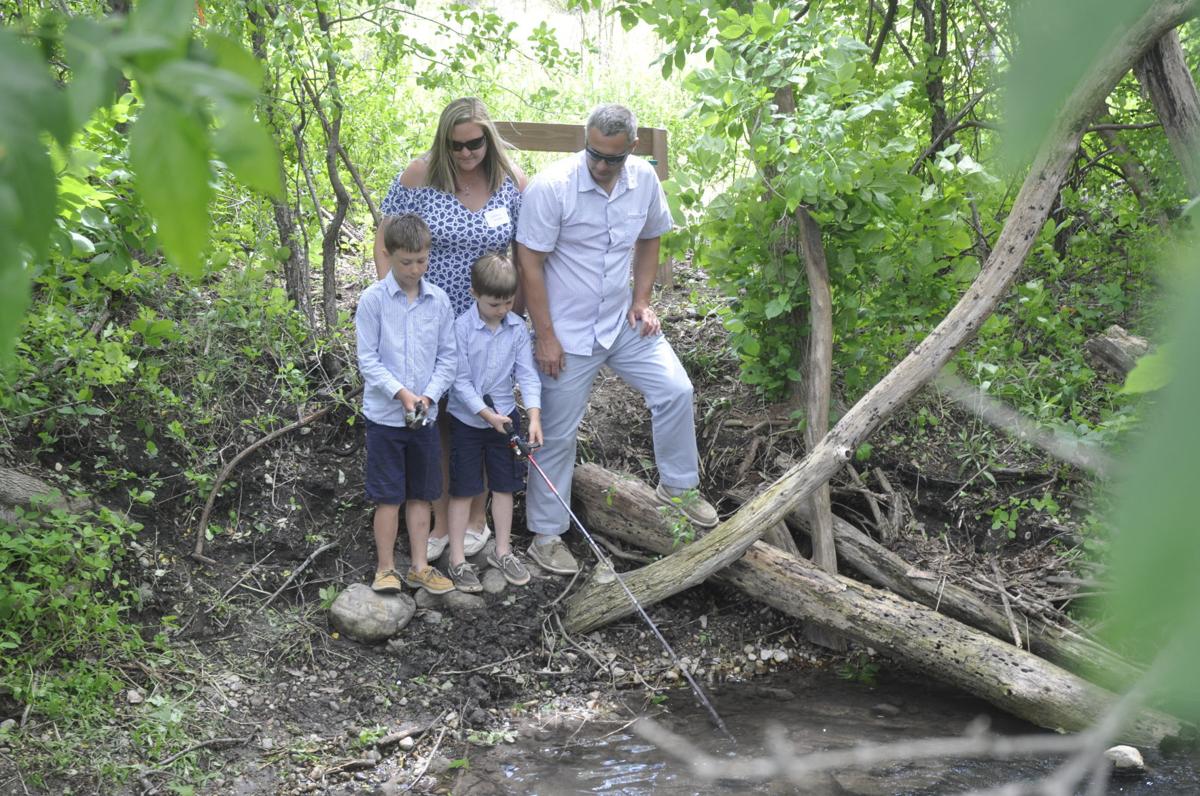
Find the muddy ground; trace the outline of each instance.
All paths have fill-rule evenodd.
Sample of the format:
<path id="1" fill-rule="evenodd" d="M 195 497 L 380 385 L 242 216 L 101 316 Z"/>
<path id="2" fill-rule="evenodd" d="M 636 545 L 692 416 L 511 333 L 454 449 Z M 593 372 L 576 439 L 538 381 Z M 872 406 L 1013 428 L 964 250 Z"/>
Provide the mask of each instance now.
<path id="1" fill-rule="evenodd" d="M 144 759 L 133 739 L 117 736 L 109 753 L 135 766 L 138 775 L 116 792 L 221 794 L 497 792 L 487 750 L 521 735 L 537 737 L 568 726 L 607 722 L 619 726 L 645 710 L 665 709 L 692 696 L 657 642 L 636 618 L 577 638 L 564 633 L 557 615 L 564 596 L 579 583 L 536 571 L 531 584 L 484 596 L 484 612 L 459 611 L 441 599 L 426 601 L 397 639 L 368 646 L 338 636 L 328 624 L 326 607 L 341 588 L 370 579 L 373 561 L 370 507 L 363 498 L 361 426 L 347 424 L 352 412 L 340 409 L 252 455 L 236 471 L 212 514 L 219 529 L 205 544 L 212 566 L 188 560 L 200 499 L 177 514 L 142 512 L 143 532 L 129 576 L 146 597 L 141 616 L 149 634 L 163 629 L 183 668 L 166 670 L 149 664 L 127 673 L 129 687 L 117 699 L 128 716 L 169 703 L 185 710 L 195 745 Z M 972 427 L 972 421 L 929 395 L 918 404 L 948 420 L 941 434 L 918 435 L 910 412 L 878 432 L 860 486 L 843 474 L 833 484 L 837 512 L 868 530 L 890 515 L 899 523 L 896 549 L 917 567 L 952 577 L 987 594 L 995 553 L 1013 583 L 1034 589 L 1071 563 L 1073 475 L 1012 446 L 1003 460 L 989 460 L 997 485 L 979 478 L 946 429 Z M 704 492 L 728 515 L 737 505 L 728 494 L 751 492 L 803 457 L 803 446 L 789 407 L 766 406 L 737 380 L 737 365 L 715 312 L 698 313 L 690 298 L 703 280 L 683 268 L 674 289 L 662 294 L 664 325 L 695 382 Z M 855 649 L 837 655 L 811 645 L 795 621 L 726 588 L 701 585 L 651 608 L 650 615 L 701 683 L 713 684 L 801 667 L 836 667 L 853 677 L 875 652 Z M 580 457 L 654 482 L 648 420 L 641 399 L 605 370 L 580 433 Z M 979 514 L 1017 494 L 1054 488 L 1064 507 L 1054 518 L 1030 513 L 1012 533 L 997 534 Z M 82 759 L 77 770 L 47 792 L 108 792 Z M 593 558 L 573 532 L 568 538 L 578 558 L 590 566 Z M 518 500 L 516 545 L 528 545 Z M 637 566 L 637 551 L 623 551 L 617 568 Z M 1038 597 L 1056 609 L 1066 603 L 1042 590 Z M 871 475 L 877 467 L 890 486 Z"/>

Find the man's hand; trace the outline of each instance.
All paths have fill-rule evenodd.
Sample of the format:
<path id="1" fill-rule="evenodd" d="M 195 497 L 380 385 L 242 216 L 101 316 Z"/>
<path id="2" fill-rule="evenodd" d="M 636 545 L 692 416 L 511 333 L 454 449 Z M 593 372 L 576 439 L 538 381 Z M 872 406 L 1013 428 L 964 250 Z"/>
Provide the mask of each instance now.
<path id="1" fill-rule="evenodd" d="M 628 321 L 631 328 L 637 329 L 638 323 L 641 323 L 640 335 L 643 337 L 657 335 L 661 330 L 661 324 L 654 310 L 647 305 L 640 305 L 635 303 L 628 312 Z"/>
<path id="2" fill-rule="evenodd" d="M 541 446 L 544 441 L 541 423 L 539 418 L 531 414 L 529 419 L 527 433 L 527 439 L 530 445 L 534 447 Z"/>
<path id="3" fill-rule="evenodd" d="M 565 366 L 565 355 L 561 345 L 555 335 L 538 335 L 535 344 L 534 359 L 540 371 L 553 378 L 557 378 L 560 373 Z"/>

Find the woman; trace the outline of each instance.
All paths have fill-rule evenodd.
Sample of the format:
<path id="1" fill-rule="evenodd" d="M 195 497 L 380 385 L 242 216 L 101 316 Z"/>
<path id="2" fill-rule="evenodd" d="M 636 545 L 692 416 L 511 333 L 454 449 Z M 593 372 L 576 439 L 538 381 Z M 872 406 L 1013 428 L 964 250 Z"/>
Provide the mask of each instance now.
<path id="1" fill-rule="evenodd" d="M 482 102 L 475 98 L 454 99 L 441 114 L 433 144 L 428 152 L 412 161 L 393 182 L 380 208 L 384 217 L 410 212 L 420 215 L 433 233 L 426 278 L 447 292 L 457 316 L 474 306 L 470 291 L 470 266 L 485 253 L 509 251 L 514 237 L 520 205 L 520 193 L 525 189 L 526 177 L 506 154 L 507 146 L 497 132 Z M 472 502 L 465 547 L 469 556 L 480 551 L 490 534 L 485 517 L 486 493 Z M 427 550 L 430 562 L 440 556 L 448 542 L 447 501 L 444 494 L 434 505 L 434 525 Z M 378 279 L 387 275 L 381 224 L 374 242 L 374 258 Z M 438 421 L 442 435 L 444 483 L 448 467 L 448 425 Z"/>

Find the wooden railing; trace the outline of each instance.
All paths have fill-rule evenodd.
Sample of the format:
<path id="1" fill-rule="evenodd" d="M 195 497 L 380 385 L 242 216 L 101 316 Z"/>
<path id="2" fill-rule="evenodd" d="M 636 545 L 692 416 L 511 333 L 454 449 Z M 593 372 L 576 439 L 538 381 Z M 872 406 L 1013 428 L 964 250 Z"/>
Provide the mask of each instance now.
<path id="1" fill-rule="evenodd" d="M 519 150 L 542 152 L 576 152 L 584 148 L 584 126 L 579 124 L 544 123 L 501 121 L 495 123 L 496 129 L 504 140 Z M 639 127 L 637 143 L 634 148 L 633 153 L 645 158 L 652 164 L 661 182 L 668 178 L 668 147 L 667 130 L 660 128 Z M 672 264 L 669 257 L 660 262 L 656 279 L 660 284 L 668 287 L 672 286 Z"/>

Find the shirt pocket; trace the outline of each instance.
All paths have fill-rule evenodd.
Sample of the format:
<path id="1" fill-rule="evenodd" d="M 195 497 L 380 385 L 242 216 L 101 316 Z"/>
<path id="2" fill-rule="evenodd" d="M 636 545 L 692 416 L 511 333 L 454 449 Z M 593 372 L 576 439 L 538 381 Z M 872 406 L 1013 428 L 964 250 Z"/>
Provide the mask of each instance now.
<path id="1" fill-rule="evenodd" d="M 631 211 L 620 216 L 620 228 L 612 230 L 612 241 L 614 246 L 631 246 L 635 243 L 646 224 L 647 213 L 644 209 L 640 211 Z"/>

